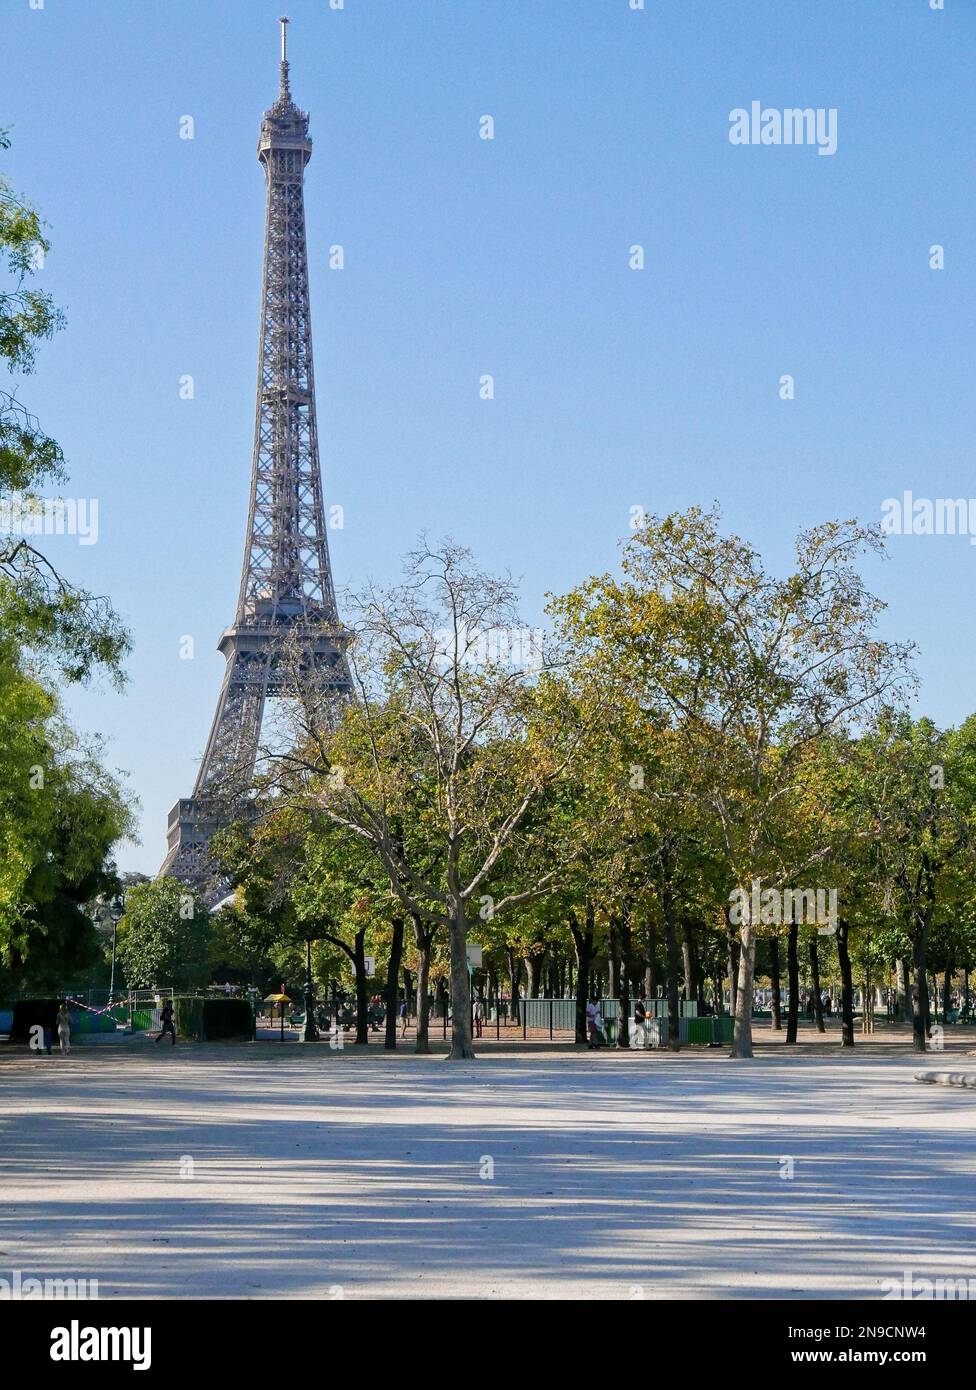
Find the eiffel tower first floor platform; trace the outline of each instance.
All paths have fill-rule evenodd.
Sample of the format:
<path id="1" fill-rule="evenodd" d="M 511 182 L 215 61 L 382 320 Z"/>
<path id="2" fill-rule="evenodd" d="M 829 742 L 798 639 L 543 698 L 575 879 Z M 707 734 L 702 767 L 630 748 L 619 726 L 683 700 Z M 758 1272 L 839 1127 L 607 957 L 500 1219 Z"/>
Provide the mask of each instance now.
<path id="1" fill-rule="evenodd" d="M 195 893 L 200 894 L 209 908 L 227 893 L 229 886 L 211 859 L 209 849 L 211 838 L 225 822 L 196 798 L 181 798 L 169 813 L 167 828 L 167 854 L 157 877 L 173 876 L 183 882 Z"/>
<path id="2" fill-rule="evenodd" d="M 248 790 L 254 771 L 266 698 L 296 696 L 300 682 L 310 680 L 325 698 L 344 702 L 351 697 L 352 686 L 345 658 L 346 633 L 335 624 L 282 625 L 277 631 L 239 622 L 224 632 L 218 647 L 228 661 L 212 727 L 192 796 L 178 801 L 170 812 L 167 829 L 167 853 L 157 877 L 174 876 L 189 885 L 211 905 L 227 894 L 229 883 L 210 857 L 210 843 L 215 832 L 249 811 Z"/>

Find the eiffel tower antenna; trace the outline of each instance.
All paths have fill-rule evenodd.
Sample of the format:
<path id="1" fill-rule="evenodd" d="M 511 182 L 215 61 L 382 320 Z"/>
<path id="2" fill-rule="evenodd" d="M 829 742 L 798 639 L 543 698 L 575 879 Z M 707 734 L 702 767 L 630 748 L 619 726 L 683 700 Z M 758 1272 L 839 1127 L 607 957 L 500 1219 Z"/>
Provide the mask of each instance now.
<path id="1" fill-rule="evenodd" d="M 280 95 L 290 97 L 289 78 L 289 68 L 287 58 L 287 27 L 290 22 L 288 17 L 282 16 L 279 21 L 281 28 L 281 62 L 280 85 Z"/>
<path id="2" fill-rule="evenodd" d="M 338 697 L 347 698 L 352 690 L 345 654 L 348 634 L 339 623 L 325 529 L 316 417 L 303 187 L 305 169 L 312 155 L 308 116 L 292 100 L 288 79 L 287 18 L 281 18 L 281 84 L 277 100 L 264 114 L 256 153 L 265 173 L 266 197 L 259 364 L 249 508 L 242 572 L 235 618 L 217 644 L 227 664 L 211 730 L 191 798 L 179 800 L 170 814 L 167 833 L 168 853 L 159 874 L 179 877 L 215 902 L 225 891 L 210 862 L 208 848 L 213 832 L 241 812 L 254 771 L 266 698 L 295 695 L 294 651 L 284 660 L 284 642 L 297 643 L 301 664 Z"/>

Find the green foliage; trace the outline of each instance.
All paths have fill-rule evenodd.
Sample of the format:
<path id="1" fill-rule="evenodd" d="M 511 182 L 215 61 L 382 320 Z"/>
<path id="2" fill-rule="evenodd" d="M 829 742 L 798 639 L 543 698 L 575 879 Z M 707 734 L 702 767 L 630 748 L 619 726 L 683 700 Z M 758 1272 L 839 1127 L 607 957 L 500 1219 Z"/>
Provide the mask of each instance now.
<path id="1" fill-rule="evenodd" d="M 23 535 L 0 535 L 0 625 L 40 662 L 48 663 L 64 680 L 86 681 L 96 668 L 106 670 L 118 684 L 122 681 L 121 663 L 130 647 L 128 635 L 107 600 L 70 584 L 32 542 Z M 0 179 L 0 259 L 9 283 L 0 286 L 0 356 L 11 372 L 31 373 L 38 345 L 62 327 L 63 318 L 48 295 L 30 286 L 29 279 L 49 247 L 37 212 Z M 65 480 L 63 452 L 18 399 L 16 389 L 0 390 L 0 501 L 22 493 L 22 505 L 29 505 L 43 484 Z M 0 130 L 0 150 L 10 146 L 6 134 Z"/>
<path id="2" fill-rule="evenodd" d="M 121 786 L 102 766 L 98 748 L 84 747 L 62 717 L 53 693 L 25 671 L 11 639 L 0 640 L 0 838 L 5 848 L 0 860 L 0 979 L 9 989 L 63 988 L 88 973 L 99 958 L 99 937 L 84 906 L 97 895 L 113 891 L 117 880 L 110 856 L 114 844 L 131 830 L 131 815 Z"/>
<path id="3" fill-rule="evenodd" d="M 132 887 L 126 896 L 125 912 L 118 926 L 117 959 L 129 988 L 170 986 L 176 989 L 196 987 L 206 982 L 209 917 L 205 905 L 174 878 L 166 878 Z"/>
<path id="4" fill-rule="evenodd" d="M 204 1013 L 205 999 L 197 997 L 177 997 L 173 999 L 174 1011 L 174 1025 L 178 1036 L 187 1040 L 204 1041 Z"/>
<path id="5" fill-rule="evenodd" d="M 49 296 L 39 291 L 24 287 L 24 279 L 36 270 L 38 258 L 51 249 L 43 234 L 41 221 L 36 211 L 13 191 L 6 179 L 0 178 L 0 254 L 14 283 L 12 288 L 0 291 L 0 355 L 13 368 L 27 373 L 32 369 L 37 341 L 50 337 L 62 325 L 62 317 Z M 10 141 L 6 131 L 0 131 L 0 150 L 9 148 Z"/>

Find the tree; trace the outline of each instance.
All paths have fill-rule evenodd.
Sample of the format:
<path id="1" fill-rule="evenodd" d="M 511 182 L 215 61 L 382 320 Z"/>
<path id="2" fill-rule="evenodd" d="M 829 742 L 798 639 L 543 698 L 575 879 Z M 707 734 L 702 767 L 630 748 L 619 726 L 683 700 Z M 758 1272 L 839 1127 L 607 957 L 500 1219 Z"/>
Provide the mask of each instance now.
<path id="1" fill-rule="evenodd" d="M 130 647 L 128 636 L 108 601 L 68 583 L 33 541 L 44 519 L 43 504 L 35 492 L 42 484 L 65 480 L 64 457 L 57 442 L 46 435 L 12 389 L 0 389 L 0 505 L 5 509 L 6 535 L 0 534 L 0 624 L 22 647 L 70 681 L 83 681 L 99 666 L 121 684 L 121 662 Z M 50 249 L 38 213 L 0 178 L 0 255 L 10 284 L 0 288 L 0 356 L 12 373 L 29 374 L 33 369 L 38 345 L 62 327 L 64 318 L 48 296 L 28 283 L 43 255 Z M 49 498 L 54 516 L 63 515 L 63 502 Z M 6 133 L 0 130 L 0 150 L 10 147 Z"/>
<path id="2" fill-rule="evenodd" d="M 276 962 L 278 973 L 304 979 L 304 967 L 294 953 L 307 942 L 319 943 L 318 960 L 336 974 L 336 964 L 344 957 L 356 995 L 356 1044 L 368 1044 L 369 989 L 365 968 L 367 949 L 390 954 L 387 975 L 387 1045 L 395 1043 L 396 990 L 404 930 L 404 914 L 366 846 L 323 818 L 311 825 L 300 810 L 283 798 L 257 801 L 250 821 L 236 823 L 215 837 L 213 852 L 237 885 L 237 905 L 225 924 L 230 931 L 238 923 L 243 934 L 256 937 L 269 959 Z"/>
<path id="3" fill-rule="evenodd" d="M 5 849 L 0 861 L 0 966 L 12 972 L 19 982 L 14 988 L 36 987 L 55 976 L 63 986 L 93 966 L 99 957 L 98 937 L 83 905 L 100 893 L 113 890 L 117 880 L 110 856 L 113 845 L 131 831 L 131 815 L 121 786 L 102 766 L 98 746 L 85 746 L 61 715 L 54 693 L 26 673 L 10 639 L 0 638 L 0 835 Z"/>
<path id="4" fill-rule="evenodd" d="M 22 982 L 55 979 L 63 984 L 98 960 L 98 936 L 82 904 L 115 882 L 109 855 L 113 843 L 131 829 L 122 789 L 101 767 L 98 750 L 83 747 L 60 713 L 52 677 L 83 682 L 98 667 L 121 683 L 121 661 L 129 640 L 107 601 L 75 587 L 62 577 L 33 541 L 44 520 L 36 489 L 64 479 L 64 461 L 58 443 L 45 434 L 18 398 L 16 385 L 0 389 L 0 830 L 5 848 L 0 865 L 0 963 Z M 30 277 L 48 246 L 38 214 L 0 178 L 0 259 L 6 279 L 0 286 L 0 357 L 11 373 L 30 374 L 38 345 L 61 327 L 62 317 L 49 297 L 30 285 Z M 48 499 L 57 520 L 58 499 Z M 10 143 L 0 131 L 0 150 Z"/>
<path id="5" fill-rule="evenodd" d="M 209 915 L 201 900 L 193 895 L 176 879 L 164 878 L 132 887 L 126 896 L 125 911 L 118 925 L 117 957 L 128 985 L 131 989 L 165 986 L 183 989 L 199 986 L 206 981 Z"/>
<path id="6" fill-rule="evenodd" d="M 718 512 L 697 509 L 646 522 L 625 546 L 621 578 L 597 577 L 555 605 L 569 632 L 616 661 L 645 708 L 662 708 L 682 744 L 688 794 L 717 825 L 733 880 L 745 891 L 754 881 L 780 884 L 807 866 L 784 863 L 775 843 L 775 830 L 799 784 L 807 750 L 822 737 L 861 720 L 903 680 L 908 649 L 878 640 L 875 630 L 882 603 L 867 591 L 855 565 L 864 550 L 881 547 L 878 534 L 853 522 L 829 522 L 798 535 L 793 572 L 783 580 L 767 574 L 757 550 L 740 538 L 720 534 Z M 741 924 L 732 1056 L 752 1056 L 751 1024 L 757 924 L 747 911 Z"/>
<path id="7" fill-rule="evenodd" d="M 872 856 L 872 877 L 877 897 L 898 908 L 911 949 L 914 978 L 912 997 L 913 1040 L 916 1051 L 925 1051 L 930 1022 L 928 978 L 928 942 L 936 911 L 950 904 L 958 890 L 955 876 L 963 865 L 971 872 L 976 828 L 976 716 L 971 716 L 958 730 L 940 731 L 927 718 L 915 722 L 905 713 L 886 708 L 866 736 L 848 748 L 851 801 L 864 820 Z"/>
<path id="8" fill-rule="evenodd" d="M 350 658 L 357 699 L 339 709 L 327 684 L 297 668 L 298 720 L 292 751 L 276 756 L 280 789 L 313 820 L 323 816 L 369 846 L 406 914 L 448 934 L 453 1025 L 451 1059 L 472 1058 L 470 1000 L 466 947 L 471 911 L 502 914 L 546 891 L 560 870 L 554 864 L 536 878 L 531 869 L 529 814 L 536 801 L 567 767 L 578 739 L 575 732 L 544 718 L 544 672 L 532 671 L 532 662 L 511 659 L 511 647 L 527 631 L 518 619 L 513 583 L 478 571 L 467 552 L 449 542 L 434 550 L 423 543 L 409 559 L 404 583 L 388 591 L 370 590 L 359 598 Z M 505 881 L 516 886 L 495 897 L 504 862 Z"/>

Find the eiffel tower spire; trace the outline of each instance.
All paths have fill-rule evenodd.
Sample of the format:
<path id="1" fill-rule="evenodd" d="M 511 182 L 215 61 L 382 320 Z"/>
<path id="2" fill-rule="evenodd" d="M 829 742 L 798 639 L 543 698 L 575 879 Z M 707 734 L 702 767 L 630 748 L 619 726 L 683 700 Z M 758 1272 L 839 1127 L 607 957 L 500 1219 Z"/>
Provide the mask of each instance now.
<path id="1" fill-rule="evenodd" d="M 282 16 L 279 21 L 281 28 L 281 57 L 279 98 L 290 100 L 289 69 L 287 58 L 287 26 L 290 22 L 289 18 Z"/>
<path id="2" fill-rule="evenodd" d="M 279 97 L 263 116 L 257 150 L 267 183 L 258 381 L 249 509 L 243 565 L 235 619 L 217 644 L 227 662 L 218 704 L 192 796 L 178 802 L 169 816 L 167 855 L 159 875 L 173 874 L 217 897 L 207 846 L 214 830 L 231 817 L 253 774 L 266 698 L 294 694 L 293 658 L 283 661 L 283 642 L 297 643 L 303 663 L 343 697 L 352 691 L 344 652 L 348 635 L 339 623 L 325 529 L 316 419 L 303 189 L 305 168 L 312 154 L 308 115 L 296 106 L 290 93 L 286 19 L 281 20 L 281 68 Z"/>

